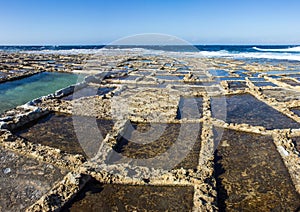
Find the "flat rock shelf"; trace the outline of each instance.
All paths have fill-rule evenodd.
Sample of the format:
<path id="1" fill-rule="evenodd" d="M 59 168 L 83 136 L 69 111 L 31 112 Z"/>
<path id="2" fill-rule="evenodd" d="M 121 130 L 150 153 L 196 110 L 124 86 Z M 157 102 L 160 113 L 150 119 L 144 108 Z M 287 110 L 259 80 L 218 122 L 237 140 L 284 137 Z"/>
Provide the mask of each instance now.
<path id="1" fill-rule="evenodd" d="M 299 62 L 291 61 L 280 62 L 223 58 L 201 58 L 188 54 L 163 51 L 151 55 L 148 51 L 125 49 L 106 49 L 97 55 L 87 54 L 49 54 L 10 52 L 0 52 L 0 110 L 0 150 L 1 176 L 0 211 L 212 211 L 296 211 L 300 209 L 300 133 Z"/>

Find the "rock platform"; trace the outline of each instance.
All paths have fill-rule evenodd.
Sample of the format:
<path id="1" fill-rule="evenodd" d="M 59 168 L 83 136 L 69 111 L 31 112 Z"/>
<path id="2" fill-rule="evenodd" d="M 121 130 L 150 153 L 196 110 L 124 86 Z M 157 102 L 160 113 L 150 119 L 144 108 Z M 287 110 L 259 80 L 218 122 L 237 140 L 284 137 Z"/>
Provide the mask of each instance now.
<path id="1" fill-rule="evenodd" d="M 1 174 L 2 182 L 0 199 L 2 210 L 43 211 L 79 211 L 85 209 L 93 210 L 134 211 L 146 210 L 153 211 L 170 210 L 193 211 L 234 211 L 243 209 L 252 211 L 283 210 L 296 211 L 300 206 L 300 160 L 299 155 L 300 119 L 300 64 L 287 62 L 262 64 L 250 61 L 216 58 L 199 58 L 179 55 L 140 55 L 130 52 L 119 54 L 112 51 L 97 55 L 45 55 L 18 53 L 0 53 L 0 72 L 3 73 L 2 81 L 13 80 L 44 71 L 59 71 L 86 74 L 85 80 L 78 84 L 67 87 L 47 96 L 38 98 L 2 114 L 0 120 L 0 151 L 2 167 Z"/>

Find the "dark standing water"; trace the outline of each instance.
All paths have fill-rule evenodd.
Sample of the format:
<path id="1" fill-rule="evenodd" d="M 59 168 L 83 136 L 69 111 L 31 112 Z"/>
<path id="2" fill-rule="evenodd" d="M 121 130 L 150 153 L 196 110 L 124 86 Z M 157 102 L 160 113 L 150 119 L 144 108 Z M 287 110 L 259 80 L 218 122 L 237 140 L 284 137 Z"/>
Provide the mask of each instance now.
<path id="1" fill-rule="evenodd" d="M 254 85 L 258 87 L 263 87 L 268 86 L 277 87 L 277 85 L 276 85 L 271 82 L 253 82 Z"/>
<path id="2" fill-rule="evenodd" d="M 223 78 L 219 78 L 219 80 L 223 81 L 227 80 L 225 81 L 241 81 L 245 80 L 245 77 L 221 77 Z"/>
<path id="3" fill-rule="evenodd" d="M 202 117 L 203 109 L 203 101 L 202 97 L 181 97 L 179 102 L 176 119 L 180 119 L 184 118 L 191 119 L 199 119 Z"/>
<path id="4" fill-rule="evenodd" d="M 201 134 L 202 124 L 166 124 L 132 123 L 132 125 L 127 127 L 127 129 L 120 137 L 117 144 L 114 148 L 109 157 L 106 163 L 131 163 L 138 165 L 151 164 L 157 168 L 167 169 L 172 168 L 178 168 L 193 169 L 197 168 L 199 155 L 201 144 Z"/>
<path id="5" fill-rule="evenodd" d="M 178 80 L 182 80 L 184 77 L 185 76 L 181 76 L 169 75 L 159 75 L 155 76 L 155 78 L 163 80 L 174 80 L 174 81 Z"/>
<path id="6" fill-rule="evenodd" d="M 0 72 L 0 79 L 5 78 L 8 74 L 3 72 Z"/>
<path id="7" fill-rule="evenodd" d="M 296 107 L 298 108 L 289 109 L 297 115 L 300 116 L 300 107 Z"/>
<path id="8" fill-rule="evenodd" d="M 128 76 L 127 76 L 119 78 L 119 80 L 126 81 L 134 81 L 138 78 L 140 77 L 138 76 L 130 75 Z"/>
<path id="9" fill-rule="evenodd" d="M 229 88 L 232 90 L 243 90 L 248 87 L 246 84 L 246 82 L 236 81 L 229 81 L 228 84 L 229 84 Z"/>
<path id="10" fill-rule="evenodd" d="M 234 71 L 234 73 L 239 75 L 241 77 L 246 77 L 247 76 L 247 72 L 249 71 L 246 70 L 237 70 L 239 71 Z"/>
<path id="11" fill-rule="evenodd" d="M 54 186 L 57 180 L 61 180 L 66 173 L 66 171 L 61 171 L 57 168 L 49 164 L 39 162 L 34 159 L 19 155 L 14 152 L 4 149 L 0 146 L 0 186 L 0 211 L 23 211 L 39 199 Z"/>
<path id="12" fill-rule="evenodd" d="M 43 72 L 23 79 L 2 83 L 0 85 L 0 114 L 7 110 L 11 109 L 19 105 L 21 105 L 31 100 L 54 92 L 59 89 L 66 87 L 77 82 L 79 75 L 66 73 L 47 72 Z"/>
<path id="13" fill-rule="evenodd" d="M 104 87 L 98 88 L 90 86 L 88 86 L 86 87 L 74 92 L 74 93 L 64 97 L 61 99 L 65 100 L 70 101 L 68 100 L 78 99 L 83 97 L 87 97 L 97 95 L 101 96 L 106 94 L 114 90 L 117 87 Z"/>
<path id="14" fill-rule="evenodd" d="M 269 98 L 275 98 L 277 101 L 282 102 L 286 102 L 294 100 L 300 100 L 300 92 L 293 89 L 275 88 L 273 89 L 264 89 L 262 90 L 263 94 L 267 96 Z"/>
<path id="15" fill-rule="evenodd" d="M 76 211 L 80 212 L 91 211 L 192 211 L 193 203 L 193 187 L 169 186 L 136 186 L 126 185 L 106 184 L 102 184 L 94 180 L 86 184 L 88 185 L 84 188 L 74 200 L 75 202 L 62 211 Z"/>
<path id="16" fill-rule="evenodd" d="M 216 118 L 222 119 L 228 123 L 236 123 L 240 124 L 244 123 L 255 126 L 262 126 L 268 129 L 276 129 L 295 128 L 299 128 L 300 124 L 289 118 L 266 104 L 260 101 L 251 95 L 249 94 L 240 95 L 221 97 L 215 97 L 211 99 L 211 104 L 215 107 L 212 107 L 212 116 Z M 220 104 L 220 101 L 224 100 L 226 98 L 227 107 L 225 112 L 224 105 Z M 227 111 L 227 116 L 224 120 L 224 115 Z"/>
<path id="17" fill-rule="evenodd" d="M 264 78 L 254 77 L 250 77 L 249 80 L 253 82 L 265 82 L 266 80 Z"/>
<path id="18" fill-rule="evenodd" d="M 220 77 L 224 77 L 229 76 L 229 73 L 227 71 L 223 70 L 209 70 L 209 73 L 213 75 L 214 76 Z"/>
<path id="19" fill-rule="evenodd" d="M 215 154 L 215 169 L 217 181 L 218 203 L 220 211 L 296 211 L 300 206 L 300 197 L 294 188 L 293 183 L 285 166 L 270 136 L 266 136 L 250 133 L 240 132 L 232 130 L 224 130 L 221 141 Z M 222 135 L 215 134 L 215 138 Z"/>
<path id="20" fill-rule="evenodd" d="M 110 120 L 104 120 L 96 119 L 89 117 L 74 116 L 63 114 L 53 113 L 29 125 L 25 126 L 21 129 L 16 130 L 15 134 L 28 140 L 31 142 L 48 146 L 61 149 L 63 151 L 73 154 L 81 154 L 90 157 L 97 153 L 102 140 L 113 127 L 113 122 Z M 78 126 L 74 129 L 73 119 L 77 119 L 76 122 L 78 123 L 82 123 L 82 127 Z M 101 136 L 97 133 L 101 132 Z"/>
<path id="21" fill-rule="evenodd" d="M 300 86 L 300 83 L 290 79 L 281 79 L 280 81 L 292 86 Z"/>

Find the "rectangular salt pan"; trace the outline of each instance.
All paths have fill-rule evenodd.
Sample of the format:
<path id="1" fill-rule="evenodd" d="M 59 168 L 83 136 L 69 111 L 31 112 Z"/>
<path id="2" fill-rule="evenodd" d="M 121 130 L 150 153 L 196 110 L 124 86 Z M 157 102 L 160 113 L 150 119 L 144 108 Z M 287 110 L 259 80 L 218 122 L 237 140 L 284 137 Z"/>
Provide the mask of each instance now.
<path id="1" fill-rule="evenodd" d="M 192 211 L 193 203 L 193 187 L 171 186 L 138 186 L 126 185 L 106 184 L 102 184 L 94 180 L 93 182 L 89 182 L 83 190 L 68 207 L 70 211 Z"/>
<path id="2" fill-rule="evenodd" d="M 219 209 L 222 211 L 238 211 L 242 209 L 244 211 L 297 211 L 300 205 L 300 197 L 294 187 L 293 183 L 280 155 L 277 151 L 271 136 L 265 136 L 224 129 L 224 131 L 220 128 L 215 128 L 215 132 L 218 131 L 219 136 L 215 135 L 215 140 L 218 146 L 215 156 L 216 160 L 215 165 L 215 170 L 217 182 L 218 202 Z"/>
<path id="3" fill-rule="evenodd" d="M 127 163 L 131 163 L 135 165 L 144 166 L 151 165 L 152 167 L 164 169 L 175 169 L 179 168 L 192 169 L 196 169 L 198 165 L 199 154 L 201 145 L 201 137 L 202 124 L 172 124 L 138 123 L 129 123 L 125 131 L 121 133 L 117 142 L 107 159 L 106 163 L 110 164 Z"/>
<path id="4" fill-rule="evenodd" d="M 31 142 L 57 148 L 68 153 L 73 154 L 80 154 L 91 157 L 92 155 L 97 153 L 100 144 L 110 130 L 112 129 L 113 123 L 111 120 L 105 120 L 95 119 L 91 117 L 72 116 L 64 114 L 54 113 L 49 115 L 21 128 L 16 130 L 15 134 Z M 74 127 L 74 122 L 76 127 Z"/>
<path id="5" fill-rule="evenodd" d="M 0 211 L 23 211 L 27 207 L 31 205 L 39 199 L 53 187 L 58 180 L 61 180 L 66 173 L 60 170 L 52 165 L 39 162 L 31 158 L 27 158 L 16 153 L 0 148 L 0 162 L 1 166 L 0 175 Z"/>
<path id="6" fill-rule="evenodd" d="M 240 95 L 219 97 L 211 97 L 211 104 L 212 116 L 215 118 L 220 119 L 229 123 L 234 123 L 241 124 L 245 123 L 254 126 L 262 126 L 268 129 L 277 129 L 296 128 L 300 128 L 300 124 L 293 120 L 259 100 L 249 94 Z"/>

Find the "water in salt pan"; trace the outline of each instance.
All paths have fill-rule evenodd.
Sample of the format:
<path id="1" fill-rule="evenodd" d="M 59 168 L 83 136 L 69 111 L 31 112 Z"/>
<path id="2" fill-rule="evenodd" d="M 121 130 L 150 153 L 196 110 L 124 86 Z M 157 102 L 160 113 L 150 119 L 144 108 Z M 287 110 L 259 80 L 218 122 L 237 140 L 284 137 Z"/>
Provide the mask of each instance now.
<path id="1" fill-rule="evenodd" d="M 280 155 L 276 149 L 271 136 L 264 136 L 252 133 L 248 133 L 225 129 L 222 135 L 215 133 L 215 139 L 221 136 L 221 141 L 215 154 L 215 169 L 217 182 L 218 202 L 220 211 L 297 211 L 300 206 L 300 196 L 295 189 L 293 183 Z"/>
<path id="2" fill-rule="evenodd" d="M 91 157 L 92 155 L 97 153 L 99 147 L 103 139 L 112 128 L 113 124 L 112 120 L 106 120 L 96 119 L 89 117 L 73 116 L 64 114 L 56 113 L 52 113 L 48 115 L 19 129 L 15 130 L 15 134 L 31 142 L 57 148 L 68 153 L 75 154 L 81 154 L 85 156 Z M 74 129 L 73 119 L 76 119 L 76 123 L 82 123 L 82 127 L 78 126 Z M 101 132 L 101 136 L 97 136 L 99 131 Z"/>
<path id="3" fill-rule="evenodd" d="M 0 84 L 0 114 L 7 110 L 23 104 L 31 100 L 54 92 L 59 89 L 66 87 L 77 82 L 79 75 L 64 73 L 44 72 L 35 75 L 18 80 L 6 82 Z"/>
<path id="4" fill-rule="evenodd" d="M 72 202 L 62 211 L 192 211 L 193 203 L 193 187 L 179 186 L 135 186 L 129 185 L 107 184 L 101 184 L 95 180 L 91 180 Z"/>
<path id="5" fill-rule="evenodd" d="M 221 119 L 229 123 L 235 123 L 240 124 L 245 123 L 254 126 L 262 126 L 268 129 L 277 129 L 296 128 L 300 128 L 300 124 L 284 115 L 256 98 L 249 94 L 245 94 L 241 95 L 230 96 L 220 97 L 215 97 L 211 98 L 212 110 L 212 117 Z M 226 101 L 226 108 L 222 103 L 225 97 Z M 224 113 L 227 117 L 225 118 Z"/>
<path id="6" fill-rule="evenodd" d="M 125 131 L 120 135 L 116 145 L 107 160 L 107 163 L 131 163 L 137 165 L 147 165 L 152 164 L 153 167 L 165 169 L 172 168 L 178 168 L 193 169 L 197 168 L 200 148 L 201 146 L 201 133 L 202 125 L 198 123 L 196 124 L 167 124 L 159 123 L 161 124 L 149 123 L 132 123 L 127 126 Z M 159 162 L 157 159 L 158 156 Z"/>

